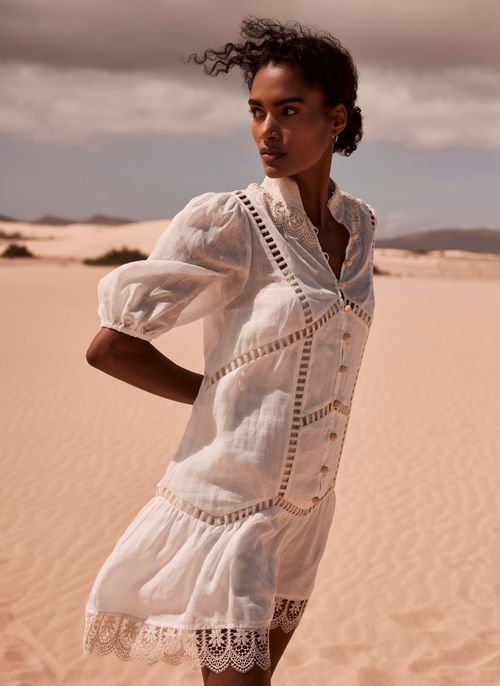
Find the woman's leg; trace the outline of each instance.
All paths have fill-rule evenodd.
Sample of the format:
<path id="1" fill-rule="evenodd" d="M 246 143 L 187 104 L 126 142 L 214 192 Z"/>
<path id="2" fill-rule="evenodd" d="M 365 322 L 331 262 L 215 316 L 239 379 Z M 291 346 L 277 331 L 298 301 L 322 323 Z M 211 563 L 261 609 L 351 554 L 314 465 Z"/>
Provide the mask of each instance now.
<path id="1" fill-rule="evenodd" d="M 279 626 L 270 630 L 269 637 L 271 660 L 271 664 L 270 671 L 272 675 L 283 653 L 295 630 L 295 628 L 288 632 L 284 632 Z"/>

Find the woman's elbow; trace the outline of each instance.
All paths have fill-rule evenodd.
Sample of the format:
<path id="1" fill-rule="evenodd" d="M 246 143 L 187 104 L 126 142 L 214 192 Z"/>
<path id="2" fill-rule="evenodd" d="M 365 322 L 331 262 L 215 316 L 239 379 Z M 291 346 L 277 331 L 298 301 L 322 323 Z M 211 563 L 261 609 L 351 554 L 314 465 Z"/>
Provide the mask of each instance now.
<path id="1" fill-rule="evenodd" d="M 113 330 L 103 327 L 98 332 L 91 342 L 86 352 L 86 360 L 91 366 L 99 368 L 100 364 L 109 354 L 114 339 L 117 332 Z"/>
<path id="2" fill-rule="evenodd" d="M 92 366 L 99 368 L 111 357 L 114 359 L 123 358 L 128 358 L 139 353 L 142 354 L 146 346 L 150 346 L 151 344 L 137 337 L 106 327 L 102 327 L 91 342 L 86 353 L 86 360 Z"/>

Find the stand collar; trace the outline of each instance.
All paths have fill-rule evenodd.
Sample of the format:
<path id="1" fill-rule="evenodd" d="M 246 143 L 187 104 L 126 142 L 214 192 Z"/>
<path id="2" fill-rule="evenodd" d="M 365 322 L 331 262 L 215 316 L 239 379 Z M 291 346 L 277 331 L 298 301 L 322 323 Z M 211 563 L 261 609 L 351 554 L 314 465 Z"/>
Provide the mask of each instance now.
<path id="1" fill-rule="evenodd" d="M 288 176 L 277 178 L 265 177 L 261 184 L 265 190 L 273 196 L 275 200 L 283 200 L 288 207 L 297 209 L 306 215 L 298 184 L 292 177 Z M 337 183 L 330 179 L 334 185 L 334 189 L 327 202 L 327 206 L 332 216 L 341 224 L 344 216 L 344 202 L 342 197 L 342 193 Z"/>

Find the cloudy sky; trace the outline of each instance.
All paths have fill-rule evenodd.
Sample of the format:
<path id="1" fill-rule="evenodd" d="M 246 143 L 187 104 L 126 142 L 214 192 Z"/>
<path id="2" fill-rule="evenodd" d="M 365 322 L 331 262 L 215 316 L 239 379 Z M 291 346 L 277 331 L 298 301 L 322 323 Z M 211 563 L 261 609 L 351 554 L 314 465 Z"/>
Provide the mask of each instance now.
<path id="1" fill-rule="evenodd" d="M 500 227 L 500 51 L 498 47 L 500 4 L 494 0 L 355 0 L 348 3 L 331 0 L 219 0 L 203 1 L 135 0 L 0 0 L 0 213 L 28 220 L 50 213 L 81 219 L 97 212 L 141 219 L 169 218 L 198 193 L 236 189 L 263 178 L 263 169 L 251 134 L 246 92 L 239 70 L 215 78 L 205 75 L 201 66 L 182 63 L 181 57 L 239 39 L 239 23 L 246 14 L 299 22 L 332 32 L 351 52 L 359 72 L 358 105 L 362 108 L 364 137 L 351 157 L 334 155 L 331 175 L 342 189 L 366 200 L 379 212 L 379 236 L 389 236 L 432 227 Z"/>

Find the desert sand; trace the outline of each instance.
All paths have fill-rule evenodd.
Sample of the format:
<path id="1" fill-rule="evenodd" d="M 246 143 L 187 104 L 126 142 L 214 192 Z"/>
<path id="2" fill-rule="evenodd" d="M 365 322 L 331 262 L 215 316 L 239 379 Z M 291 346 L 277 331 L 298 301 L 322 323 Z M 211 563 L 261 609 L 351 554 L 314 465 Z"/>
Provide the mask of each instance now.
<path id="1" fill-rule="evenodd" d="M 310 603 L 272 679 L 276 686 L 491 686 L 500 685 L 500 428 L 500 257 L 465 253 L 416 255 L 376 250 L 375 263 L 393 275 L 375 275 L 376 310 L 354 399 L 336 487 L 338 505 Z M 153 496 L 156 482 L 163 476 L 189 415 L 190 406 L 156 397 L 89 367 L 84 354 L 98 327 L 96 281 L 113 267 L 84 266 L 78 260 L 124 245 L 148 251 L 167 222 L 161 221 L 118 227 L 23 227 L 28 235 L 57 237 L 26 242 L 41 259 L 0 260 L 0 285 L 3 332 L 1 339 L 3 405 L 0 443 L 2 458 L 2 514 L 0 608 L 0 669 L 4 686 L 159 686 L 202 685 L 201 675 L 162 663 L 151 666 L 121 661 L 117 656 L 82 656 L 83 611 L 94 577 L 119 536 L 144 503 Z M 153 343 L 178 363 L 202 372 L 201 322 L 176 328 Z M 3 230 L 19 230 L 19 225 L 3 225 Z"/>

